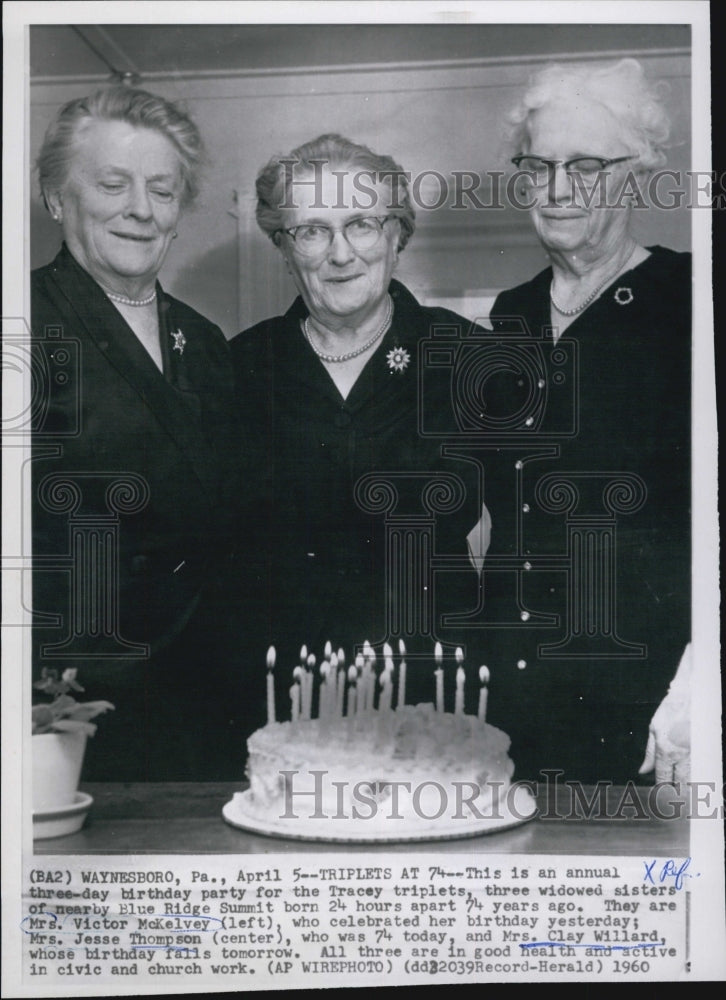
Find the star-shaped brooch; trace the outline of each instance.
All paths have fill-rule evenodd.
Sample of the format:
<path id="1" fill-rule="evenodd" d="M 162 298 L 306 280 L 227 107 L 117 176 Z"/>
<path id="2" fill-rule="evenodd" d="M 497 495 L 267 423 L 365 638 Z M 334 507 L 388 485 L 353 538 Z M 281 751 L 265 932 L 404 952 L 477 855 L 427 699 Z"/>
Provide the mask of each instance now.
<path id="1" fill-rule="evenodd" d="M 409 352 L 403 348 L 399 347 L 394 347 L 387 355 L 387 364 L 390 370 L 402 373 L 408 367 L 410 360 Z"/>
<path id="2" fill-rule="evenodd" d="M 614 299 L 617 304 L 623 306 L 630 304 L 635 299 L 631 288 L 622 286 L 617 289 L 614 294 Z"/>
<path id="3" fill-rule="evenodd" d="M 173 350 L 179 351 L 180 355 L 183 355 L 185 344 L 186 346 L 186 339 L 182 331 L 179 329 L 176 331 L 170 331 L 170 334 L 174 340 Z"/>

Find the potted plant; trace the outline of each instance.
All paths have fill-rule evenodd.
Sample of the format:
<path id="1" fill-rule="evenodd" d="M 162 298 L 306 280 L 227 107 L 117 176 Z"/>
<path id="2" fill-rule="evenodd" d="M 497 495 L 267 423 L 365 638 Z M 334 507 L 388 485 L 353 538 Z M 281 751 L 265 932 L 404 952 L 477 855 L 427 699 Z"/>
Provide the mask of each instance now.
<path id="1" fill-rule="evenodd" d="M 37 815 L 70 808 L 76 801 L 87 737 L 94 735 L 97 726 L 89 720 L 115 707 L 107 701 L 77 702 L 71 692 L 84 692 L 77 680 L 77 671 L 74 667 L 64 670 L 59 680 L 57 669 L 43 668 L 40 680 L 34 683 L 34 688 L 51 697 L 52 701 L 32 706 L 33 811 Z"/>

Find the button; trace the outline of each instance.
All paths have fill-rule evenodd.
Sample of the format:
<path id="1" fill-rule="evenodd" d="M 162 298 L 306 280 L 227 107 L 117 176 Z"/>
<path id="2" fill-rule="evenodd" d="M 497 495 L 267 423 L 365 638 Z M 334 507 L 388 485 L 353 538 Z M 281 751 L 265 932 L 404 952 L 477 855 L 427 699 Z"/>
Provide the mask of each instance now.
<path id="1" fill-rule="evenodd" d="M 343 429 L 349 427 L 352 422 L 351 414 L 345 410 L 339 410 L 334 417 L 334 425 L 338 428 Z"/>
<path id="2" fill-rule="evenodd" d="M 517 662 L 517 668 L 521 670 L 525 669 L 527 665 L 525 660 L 521 659 Z"/>
<path id="3" fill-rule="evenodd" d="M 521 620 L 525 622 L 529 620 L 530 616 L 529 612 L 524 611 L 519 614 L 521 615 L 520 616 Z"/>
<path id="4" fill-rule="evenodd" d="M 526 503 L 522 505 L 522 511 L 526 513 L 530 512 L 530 506 Z"/>
<path id="5" fill-rule="evenodd" d="M 523 568 L 528 571 L 532 569 L 532 564 L 528 561 L 527 561 L 523 564 Z"/>
<path id="6" fill-rule="evenodd" d="M 532 426 L 534 422 L 534 418 L 531 416 L 527 418 L 526 417 L 525 424 L 527 427 Z"/>

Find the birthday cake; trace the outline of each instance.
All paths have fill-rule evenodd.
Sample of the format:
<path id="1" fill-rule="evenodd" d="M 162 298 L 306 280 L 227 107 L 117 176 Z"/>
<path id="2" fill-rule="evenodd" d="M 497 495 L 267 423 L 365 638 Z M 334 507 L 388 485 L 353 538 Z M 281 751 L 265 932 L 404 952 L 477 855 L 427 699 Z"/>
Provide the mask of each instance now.
<path id="1" fill-rule="evenodd" d="M 510 737 L 485 721 L 488 669 L 482 666 L 478 715 L 465 714 L 463 657 L 457 649 L 457 685 L 454 712 L 443 710 L 443 657 L 436 647 L 435 703 L 405 704 L 405 658 L 395 667 L 389 648 L 384 646 L 384 668 L 377 671 L 375 652 L 368 646 L 347 671 L 338 654 L 327 653 L 321 665 L 317 696 L 317 716 L 312 715 L 315 658 L 302 655 L 290 693 L 292 718 L 288 721 L 275 721 L 273 685 L 268 684 L 268 723 L 247 739 L 249 789 L 237 794 L 224 810 L 225 819 L 240 827 L 292 838 L 360 841 L 430 839 L 469 836 L 525 821 L 535 814 L 534 802 L 527 790 L 512 788 L 514 765 L 509 756 Z M 397 704 L 392 707 L 394 680 L 398 680 Z M 271 658 L 268 653 L 268 680 L 272 675 Z"/>

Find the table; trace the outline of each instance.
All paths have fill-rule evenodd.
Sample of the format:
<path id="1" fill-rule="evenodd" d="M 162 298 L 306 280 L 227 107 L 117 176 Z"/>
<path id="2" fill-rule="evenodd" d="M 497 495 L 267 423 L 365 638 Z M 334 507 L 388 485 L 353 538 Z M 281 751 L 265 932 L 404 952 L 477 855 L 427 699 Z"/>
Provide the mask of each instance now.
<path id="1" fill-rule="evenodd" d="M 515 828 L 466 839 L 410 843 L 360 844 L 308 842 L 263 836 L 233 828 L 222 819 L 222 807 L 242 785 L 235 783 L 86 783 L 80 787 L 94 798 L 85 826 L 75 834 L 33 842 L 35 855 L 64 854 L 182 854 L 377 853 L 451 853 L 638 856 L 678 858 L 688 854 L 689 828 L 684 800 L 669 804 L 669 790 L 634 786 L 602 786 L 598 800 L 595 787 L 549 781 L 536 786 L 539 816 Z"/>

